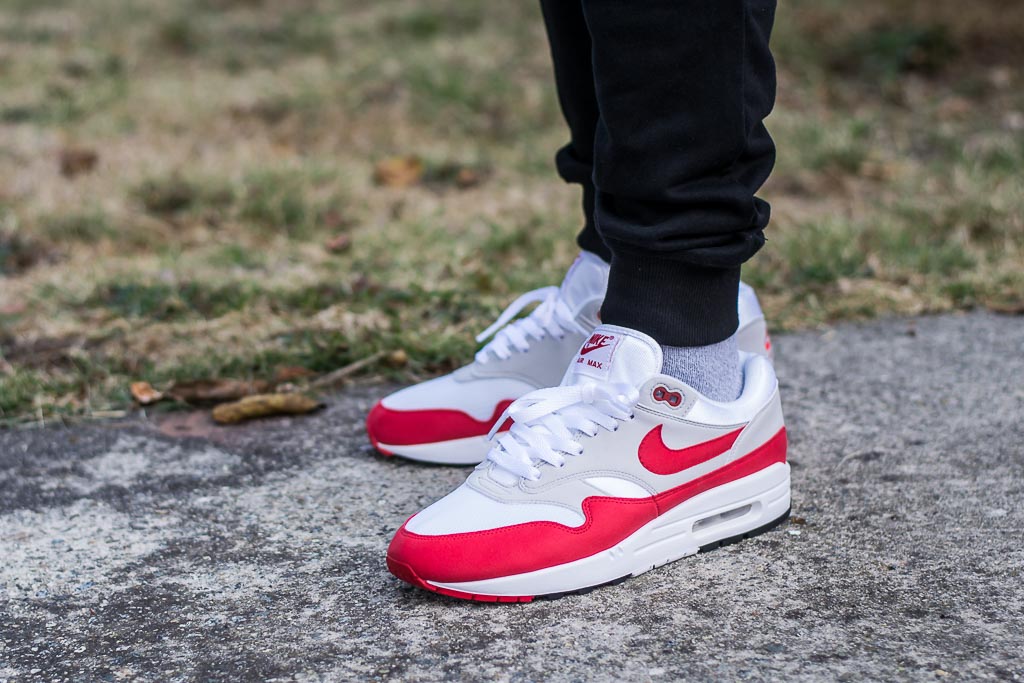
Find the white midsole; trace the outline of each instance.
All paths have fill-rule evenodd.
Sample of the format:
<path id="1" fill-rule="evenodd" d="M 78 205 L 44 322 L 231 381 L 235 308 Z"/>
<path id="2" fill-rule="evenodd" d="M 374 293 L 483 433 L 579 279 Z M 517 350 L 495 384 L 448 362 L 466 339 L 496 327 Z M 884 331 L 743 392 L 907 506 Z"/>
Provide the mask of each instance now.
<path id="1" fill-rule="evenodd" d="M 402 445 L 377 444 L 378 449 L 414 460 L 431 463 L 455 465 L 475 465 L 479 463 L 486 457 L 490 444 L 485 436 L 474 436 L 465 438 L 424 444 Z"/>
<path id="2" fill-rule="evenodd" d="M 666 563 L 694 554 L 703 546 L 751 531 L 782 517 L 790 507 L 790 469 L 788 463 L 776 463 L 763 470 L 697 495 L 653 520 L 613 547 L 585 558 L 556 566 L 521 574 L 484 580 L 452 583 L 430 582 L 434 586 L 477 595 L 509 596 L 540 595 L 578 590 L 603 584 L 628 575 L 635 576 Z"/>

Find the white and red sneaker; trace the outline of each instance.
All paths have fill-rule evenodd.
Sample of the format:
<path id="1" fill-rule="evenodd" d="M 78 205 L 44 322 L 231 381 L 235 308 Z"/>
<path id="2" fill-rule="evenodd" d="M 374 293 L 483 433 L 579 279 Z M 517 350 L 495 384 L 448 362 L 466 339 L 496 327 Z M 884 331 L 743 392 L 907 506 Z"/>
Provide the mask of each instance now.
<path id="1" fill-rule="evenodd" d="M 408 387 L 382 399 L 369 412 L 366 427 L 371 442 L 381 453 L 441 464 L 477 464 L 485 457 L 489 447 L 487 435 L 495 421 L 515 399 L 533 390 L 558 384 L 570 359 L 598 322 L 598 312 L 607 287 L 608 265 L 594 254 L 582 252 L 569 270 L 560 287 L 547 287 L 524 294 L 511 304 L 491 326 L 477 337 L 478 342 L 494 336 L 476 355 L 474 362 L 449 374 Z M 541 303 L 528 316 L 510 323 L 525 307 L 537 302 Z"/>
<path id="2" fill-rule="evenodd" d="M 490 446 L 486 437 L 494 422 L 515 399 L 534 390 L 558 385 L 570 361 L 598 323 L 598 312 L 607 287 L 608 267 L 598 256 L 583 251 L 569 270 L 560 287 L 547 287 L 525 294 L 512 303 L 493 325 L 476 338 L 480 341 L 493 337 L 476 355 L 474 362 L 452 373 L 405 388 L 382 399 L 370 410 L 366 426 L 370 442 L 382 453 L 438 464 L 477 464 L 485 457 Z M 741 351 L 771 355 L 765 320 L 753 289 L 741 283 L 738 304 L 739 317 L 738 342 Z M 536 301 L 541 304 L 525 318 L 510 322 L 522 309 Z"/>
<path id="3" fill-rule="evenodd" d="M 509 432 L 496 437 L 491 450 L 462 486 L 405 522 L 387 550 L 387 566 L 398 578 L 422 588 L 465 599 L 513 602 L 578 591 L 637 575 L 674 560 L 760 533 L 785 520 L 790 510 L 790 477 L 778 384 L 771 364 L 763 355 L 743 354 L 744 391 L 735 402 L 713 402 L 678 380 L 661 374 L 662 348 L 647 335 L 625 328 L 603 325 L 595 333 L 602 343 L 596 350 L 576 354 L 561 386 L 532 392 L 515 401 L 507 412 L 513 423 Z"/>

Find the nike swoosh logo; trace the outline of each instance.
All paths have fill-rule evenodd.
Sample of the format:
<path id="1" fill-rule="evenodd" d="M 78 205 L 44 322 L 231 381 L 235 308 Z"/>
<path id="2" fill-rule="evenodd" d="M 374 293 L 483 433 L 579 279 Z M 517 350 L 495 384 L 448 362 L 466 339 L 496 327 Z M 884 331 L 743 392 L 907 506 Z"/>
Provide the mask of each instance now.
<path id="1" fill-rule="evenodd" d="M 655 474 L 666 475 L 674 474 L 707 461 L 726 452 L 731 448 L 742 431 L 742 427 L 734 431 L 713 439 L 680 449 L 672 449 L 665 445 L 662 436 L 662 425 L 656 425 L 642 440 L 638 449 L 639 459 L 644 468 Z"/>
<path id="2" fill-rule="evenodd" d="M 610 345 L 609 341 L 591 346 L 584 346 L 580 351 L 580 355 L 585 355 L 596 350 L 609 346 Z"/>

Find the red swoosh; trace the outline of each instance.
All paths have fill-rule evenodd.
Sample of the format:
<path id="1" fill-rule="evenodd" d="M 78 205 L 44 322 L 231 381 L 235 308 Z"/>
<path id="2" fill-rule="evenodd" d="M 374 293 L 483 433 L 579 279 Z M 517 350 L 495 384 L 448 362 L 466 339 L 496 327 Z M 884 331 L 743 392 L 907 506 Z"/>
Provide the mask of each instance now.
<path id="1" fill-rule="evenodd" d="M 641 464 L 649 471 L 656 474 L 665 475 L 675 474 L 711 459 L 728 451 L 732 446 L 744 428 L 741 428 L 716 438 L 691 446 L 680 449 L 671 449 L 665 445 L 662 436 L 662 425 L 657 425 L 644 437 L 639 446 L 638 453 Z"/>
<path id="2" fill-rule="evenodd" d="M 610 342 L 603 343 L 591 346 L 584 346 L 580 351 L 580 355 L 585 355 L 589 353 L 600 349 L 605 348 L 610 345 Z"/>

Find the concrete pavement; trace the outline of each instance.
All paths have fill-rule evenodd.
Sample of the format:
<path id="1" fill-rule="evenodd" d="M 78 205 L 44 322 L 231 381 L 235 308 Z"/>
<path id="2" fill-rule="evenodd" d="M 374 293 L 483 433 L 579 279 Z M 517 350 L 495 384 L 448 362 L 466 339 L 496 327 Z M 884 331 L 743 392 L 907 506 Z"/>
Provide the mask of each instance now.
<path id="1" fill-rule="evenodd" d="M 685 560 L 591 594 L 521 605 L 468 604 L 409 588 L 387 574 L 383 555 L 391 533 L 406 517 L 460 483 L 466 470 L 416 465 L 371 453 L 362 431 L 362 416 L 384 388 L 360 388 L 337 395 L 320 414 L 224 428 L 186 414 L 70 428 L 27 429 L 0 433 L 0 680 L 347 680 L 778 680 L 959 680 L 1024 678 L 1024 318 L 977 313 L 910 320 L 898 319 L 776 337 L 777 359 L 791 443 L 794 521 L 758 538 Z"/>

